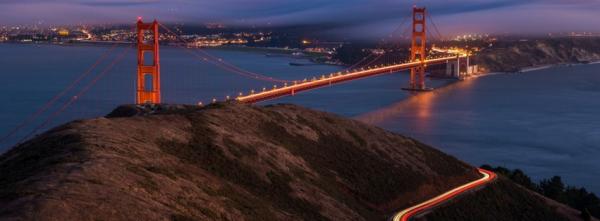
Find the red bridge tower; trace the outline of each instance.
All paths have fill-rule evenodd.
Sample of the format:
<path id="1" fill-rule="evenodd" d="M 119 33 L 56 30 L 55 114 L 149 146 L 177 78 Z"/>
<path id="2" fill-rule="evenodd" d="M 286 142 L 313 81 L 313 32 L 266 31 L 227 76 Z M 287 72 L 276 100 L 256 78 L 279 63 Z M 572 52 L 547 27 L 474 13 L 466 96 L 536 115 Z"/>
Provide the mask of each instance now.
<path id="1" fill-rule="evenodd" d="M 143 23 L 141 18 L 138 18 L 137 25 L 137 38 L 138 58 L 137 87 L 136 104 L 156 104 L 161 103 L 160 82 L 159 47 L 159 26 L 156 20 L 152 23 Z M 151 62 L 148 62 L 146 55 L 150 55 Z M 146 36 L 146 34 L 151 34 L 150 36 Z"/>
<path id="2" fill-rule="evenodd" d="M 424 63 L 426 59 L 426 8 L 417 8 L 416 5 L 413 9 L 412 39 L 411 48 L 411 62 L 421 62 L 422 64 L 417 67 L 411 68 L 410 79 L 410 87 L 406 90 L 414 90 L 419 91 L 424 90 L 428 90 L 425 86 L 425 69 L 426 65 Z"/>

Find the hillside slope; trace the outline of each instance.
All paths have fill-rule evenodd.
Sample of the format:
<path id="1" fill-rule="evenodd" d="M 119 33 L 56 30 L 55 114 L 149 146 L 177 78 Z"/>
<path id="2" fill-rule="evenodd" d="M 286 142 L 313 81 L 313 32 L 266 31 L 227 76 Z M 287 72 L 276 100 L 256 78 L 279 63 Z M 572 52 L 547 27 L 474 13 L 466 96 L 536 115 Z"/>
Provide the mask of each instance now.
<path id="1" fill-rule="evenodd" d="M 454 158 L 412 139 L 355 121 L 290 105 L 257 107 L 235 104 L 218 104 L 203 108 L 188 106 L 164 106 L 143 110 L 130 106 L 120 107 L 107 117 L 73 122 L 54 129 L 14 148 L 0 157 L 0 220 L 306 220 L 385 220 L 397 210 L 419 202 L 478 177 L 477 170 Z"/>
<path id="2" fill-rule="evenodd" d="M 555 221 L 566 221 L 571 220 L 578 221 L 582 220 L 579 216 L 579 211 L 539 195 L 513 183 L 505 177 L 500 177 L 498 181 L 483 189 L 474 193 L 467 194 L 454 200 L 453 201 L 415 219 L 417 221 L 478 221 L 482 220 L 493 221 L 536 220 Z"/>
<path id="3" fill-rule="evenodd" d="M 491 48 L 486 48 L 473 57 L 474 63 L 478 64 L 484 69 L 491 72 L 515 72 L 528 67 L 560 64 L 577 63 L 600 61 L 600 38 L 559 38 L 555 39 L 537 39 L 526 41 L 516 41 L 496 42 Z"/>

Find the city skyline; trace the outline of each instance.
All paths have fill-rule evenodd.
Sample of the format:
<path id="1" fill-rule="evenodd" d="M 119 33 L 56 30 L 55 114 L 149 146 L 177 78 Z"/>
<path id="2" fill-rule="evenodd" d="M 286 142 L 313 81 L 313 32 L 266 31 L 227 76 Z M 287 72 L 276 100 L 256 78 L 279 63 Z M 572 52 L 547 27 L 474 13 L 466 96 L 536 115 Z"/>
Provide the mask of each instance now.
<path id="1" fill-rule="evenodd" d="M 542 34 L 550 32 L 595 32 L 600 31 L 600 16 L 597 12 L 600 8 L 600 0 L 579 0 L 575 1 L 553 0 L 518 1 L 514 0 L 489 1 L 485 0 L 460 0 L 451 2 L 438 0 L 420 1 L 398 1 L 384 0 L 373 2 L 362 0 L 334 0 L 330 1 L 312 0 L 293 0 L 287 1 L 265 0 L 254 1 L 250 4 L 243 0 L 203 1 L 177 0 L 171 1 L 149 0 L 55 0 L 48 1 L 34 0 L 18 1 L 14 0 L 4 0 L 0 4 L 4 12 L 0 17 L 5 25 L 28 25 L 35 24 L 43 26 L 55 25 L 122 23 L 133 21 L 139 16 L 148 19 L 157 18 L 164 22 L 174 22 L 191 24 L 208 23 L 220 23 L 232 26 L 251 26 L 270 27 L 296 25 L 335 24 L 336 27 L 327 32 L 343 35 L 357 33 L 364 33 L 364 30 L 372 30 L 372 35 L 377 36 L 393 29 L 395 23 L 399 23 L 409 16 L 411 5 L 425 6 L 433 16 L 433 20 L 442 27 L 440 31 L 446 34 L 475 33 L 491 33 Z"/>

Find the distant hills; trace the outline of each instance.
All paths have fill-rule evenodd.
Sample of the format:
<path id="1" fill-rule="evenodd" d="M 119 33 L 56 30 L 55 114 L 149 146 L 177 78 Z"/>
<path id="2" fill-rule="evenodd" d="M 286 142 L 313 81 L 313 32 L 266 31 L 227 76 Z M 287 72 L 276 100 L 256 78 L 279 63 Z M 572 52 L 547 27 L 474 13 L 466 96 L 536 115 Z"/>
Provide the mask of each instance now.
<path id="1" fill-rule="evenodd" d="M 557 38 L 535 39 L 524 41 L 501 41 L 494 43 L 492 47 L 485 48 L 474 56 L 473 61 L 481 66 L 491 72 L 517 72 L 524 68 L 539 66 L 562 64 L 584 63 L 600 61 L 600 38 L 586 37 L 584 38 Z"/>

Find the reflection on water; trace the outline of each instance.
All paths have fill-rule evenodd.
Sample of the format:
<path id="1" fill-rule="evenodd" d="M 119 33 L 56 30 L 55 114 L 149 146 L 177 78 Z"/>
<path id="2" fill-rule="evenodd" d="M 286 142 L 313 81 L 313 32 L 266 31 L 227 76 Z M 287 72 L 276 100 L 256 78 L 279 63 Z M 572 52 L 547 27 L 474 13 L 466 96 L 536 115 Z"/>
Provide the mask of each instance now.
<path id="1" fill-rule="evenodd" d="M 370 112 L 359 115 L 354 118 L 363 122 L 376 125 L 384 124 L 387 121 L 403 117 L 412 118 L 414 123 L 411 127 L 415 128 L 422 133 L 428 133 L 430 128 L 435 127 L 436 122 L 432 120 L 432 115 L 434 115 L 435 104 L 439 103 L 438 99 L 443 98 L 445 94 L 449 93 L 453 90 L 469 90 L 475 82 L 475 78 L 470 80 L 460 81 L 437 88 L 434 91 L 422 93 L 412 93 L 410 97 L 386 107 L 381 108 Z"/>
<path id="2" fill-rule="evenodd" d="M 572 67 L 561 67 L 521 74 L 510 74 L 496 75 L 464 81 L 439 89 L 432 93 L 423 93 L 380 109 L 357 116 L 359 120 L 377 125 L 393 131 L 415 137 L 474 165 L 489 164 L 523 169 L 537 179 L 557 175 L 563 176 L 568 183 L 584 186 L 596 192 L 600 192 L 600 118 L 598 112 L 600 108 L 600 65 L 584 65 Z"/>

